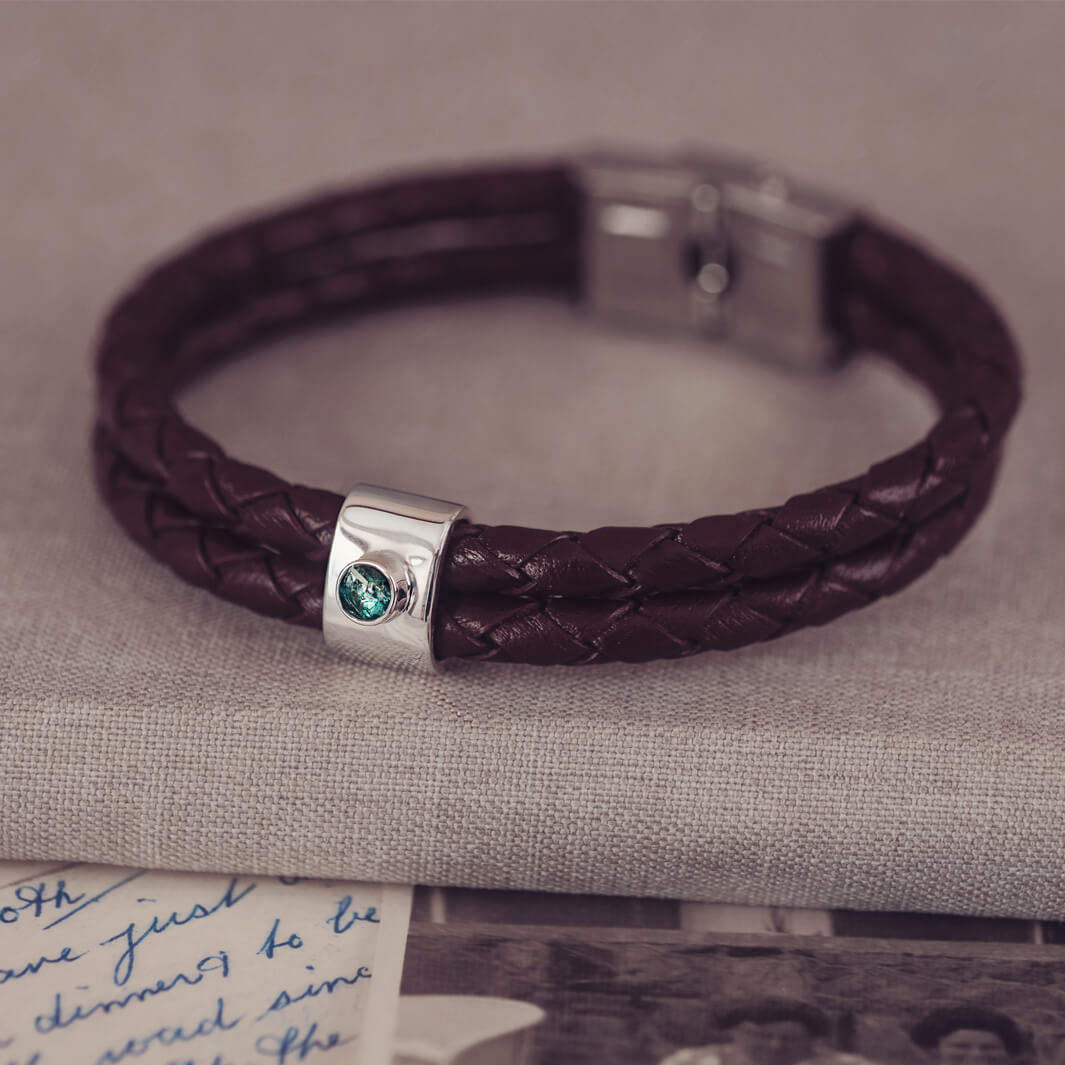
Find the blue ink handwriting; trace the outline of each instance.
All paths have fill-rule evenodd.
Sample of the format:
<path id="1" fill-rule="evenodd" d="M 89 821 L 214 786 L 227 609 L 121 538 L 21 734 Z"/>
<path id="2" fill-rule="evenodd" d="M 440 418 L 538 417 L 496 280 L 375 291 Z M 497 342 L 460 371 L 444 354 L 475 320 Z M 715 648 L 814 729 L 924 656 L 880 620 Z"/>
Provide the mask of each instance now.
<path id="1" fill-rule="evenodd" d="M 68 893 L 65 881 L 61 879 L 56 882 L 54 892 L 50 893 L 46 882 L 40 882 L 34 885 L 23 884 L 16 888 L 14 895 L 18 901 L 18 905 L 7 905 L 0 908 L 0 923 L 11 924 L 16 922 L 25 914 L 29 912 L 33 918 L 39 919 L 47 908 L 59 910 L 68 905 L 75 905 L 84 898 L 84 894 L 73 896 Z"/>
<path id="2" fill-rule="evenodd" d="M 219 996 L 214 1014 L 199 1021 L 194 1028 L 187 1029 L 183 1026 L 165 1026 L 140 1039 L 130 1039 L 121 1047 L 106 1050 L 97 1060 L 96 1065 L 116 1065 L 127 1057 L 144 1055 L 157 1046 L 171 1046 L 179 1042 L 187 1042 L 219 1032 L 230 1031 L 240 1023 L 242 1015 L 228 1021 L 225 1016 L 225 1000 Z"/>
<path id="3" fill-rule="evenodd" d="M 297 949 L 303 947 L 303 941 L 299 935 L 294 933 L 284 940 L 277 940 L 280 918 L 275 918 L 267 938 L 257 952 L 257 954 L 265 954 L 268 959 L 272 959 L 276 950 L 286 947 Z"/>
<path id="4" fill-rule="evenodd" d="M 264 1035 L 256 1039 L 255 1048 L 259 1053 L 272 1058 L 282 1065 L 292 1061 L 304 1061 L 313 1050 L 327 1050 L 350 1043 L 352 1039 L 343 1039 L 335 1031 L 324 1037 L 324 1042 L 317 1038 L 317 1022 L 313 1022 L 305 1035 L 301 1035 L 300 1029 L 294 1026 L 289 1027 L 282 1036 Z"/>
<path id="5" fill-rule="evenodd" d="M 238 892 L 236 888 L 238 879 L 233 877 L 219 900 L 210 906 L 197 902 L 186 915 L 173 912 L 167 917 L 162 919 L 157 915 L 152 917 L 150 924 L 142 931 L 138 930 L 136 923 L 132 922 L 120 932 L 100 942 L 103 947 L 120 939 L 127 945 L 114 966 L 113 981 L 118 986 L 122 986 L 128 981 L 134 969 L 137 947 L 151 935 L 163 933 L 172 928 L 183 926 L 194 920 L 210 917 L 221 910 L 232 908 L 257 887 L 254 882 Z"/>
<path id="6" fill-rule="evenodd" d="M 381 923 L 376 914 L 376 907 L 370 907 L 363 913 L 353 910 L 348 917 L 348 912 L 353 902 L 351 895 L 346 895 L 337 903 L 337 912 L 327 919 L 326 923 L 332 925 L 335 933 L 341 934 L 347 931 L 357 922 Z"/>
<path id="7" fill-rule="evenodd" d="M 256 1020 L 261 1020 L 271 1012 L 279 1011 L 292 1004 L 324 994 L 331 995 L 338 986 L 352 986 L 363 980 L 371 979 L 372 974 L 368 967 L 362 966 L 351 976 L 340 976 L 316 984 L 312 983 L 307 985 L 306 989 L 298 993 L 291 994 L 285 990 L 281 991 L 263 1013 L 258 1016 Z"/>
<path id="8" fill-rule="evenodd" d="M 45 965 L 76 961 L 84 957 L 84 953 L 71 955 L 73 947 L 67 946 L 61 949 L 59 954 L 53 957 L 41 956 L 37 961 L 29 962 L 21 967 L 13 968 L 0 968 L 0 986 L 12 980 L 17 980 L 29 975 L 37 974 Z"/>
<path id="9" fill-rule="evenodd" d="M 196 1059 L 174 1059 L 167 1063 L 167 1065 L 197 1065 Z M 224 1059 L 221 1055 L 217 1055 L 204 1065 L 231 1065 L 228 1059 Z"/>
<path id="10" fill-rule="evenodd" d="M 229 976 L 228 954 L 224 950 L 203 958 L 197 963 L 193 974 L 180 972 L 168 978 L 157 980 L 153 985 L 131 992 L 120 998 L 98 1001 L 87 1006 L 79 1005 L 64 1007 L 61 992 L 54 995 L 54 1005 L 49 1012 L 36 1015 L 34 1026 L 38 1034 L 48 1034 L 58 1029 L 66 1028 L 78 1021 L 87 1019 L 99 1013 L 108 1014 L 115 1010 L 123 1009 L 134 1002 L 143 1002 L 168 992 L 179 986 L 194 986 L 202 982 L 206 974 L 217 971 L 221 973 L 223 979 Z"/>
<path id="11" fill-rule="evenodd" d="M 75 915 L 89 906 L 98 902 L 109 894 L 133 880 L 146 874 L 143 870 L 134 873 L 111 885 L 92 897 L 82 902 L 73 909 L 68 911 L 43 927 L 47 930 Z M 84 897 L 79 895 L 79 899 Z"/>

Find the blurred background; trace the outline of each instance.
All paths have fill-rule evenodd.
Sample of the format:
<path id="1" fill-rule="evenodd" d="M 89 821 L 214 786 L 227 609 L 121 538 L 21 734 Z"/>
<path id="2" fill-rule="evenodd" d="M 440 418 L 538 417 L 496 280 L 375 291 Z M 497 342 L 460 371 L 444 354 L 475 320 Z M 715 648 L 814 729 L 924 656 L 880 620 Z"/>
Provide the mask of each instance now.
<path id="1" fill-rule="evenodd" d="M 1065 5 L 1010 3 L 448 3 L 0 5 L 0 690 L 5 694 L 0 856 L 1057 918 L 1065 853 Z M 1019 339 L 1028 372 L 1027 397 L 992 506 L 965 545 L 906 593 L 823 629 L 732 655 L 594 677 L 484 670 L 428 695 L 407 688 L 385 707 L 356 704 L 348 685 L 314 687 L 326 670 L 316 638 L 206 599 L 130 545 L 96 498 L 87 457 L 93 398 L 91 347 L 101 318 L 121 289 L 147 265 L 204 229 L 314 192 L 409 168 L 506 158 L 546 158 L 596 142 L 655 149 L 701 143 L 758 156 L 869 205 L 957 261 L 993 294 Z M 355 478 L 470 502 L 479 521 L 587 528 L 600 523 L 651 523 L 780 502 L 787 494 L 851 474 L 912 442 L 931 419 L 927 397 L 871 358 L 830 379 L 799 378 L 702 345 L 611 333 L 575 317 L 569 308 L 529 297 L 423 307 L 267 346 L 198 383 L 181 398 L 186 413 L 230 452 L 284 476 L 343 492 Z M 348 416 L 351 388 L 368 378 L 386 394 L 418 397 L 417 415 L 399 419 L 389 405 Z M 624 703 L 634 751 L 654 752 L 657 770 L 603 745 L 573 740 L 584 727 L 607 740 Z M 305 753 L 300 761 L 266 752 L 269 771 L 232 778 L 238 754 L 269 737 Z M 264 728 L 262 690 L 279 676 L 290 686 Z M 427 703 L 444 718 L 455 746 L 442 755 Z M 340 810 L 373 808 L 355 842 Z M 329 426 L 331 448 L 285 425 Z M 600 847 L 596 862 L 580 861 L 582 831 Z M 585 722 L 570 711 L 575 699 L 599 699 Z M 386 784 L 350 766 L 389 765 Z"/>
<path id="2" fill-rule="evenodd" d="M 830 1023 L 822 1048 L 862 1055 L 861 1065 L 1062 1065 L 1065 1053 L 1065 924 L 924 914 L 731 906 L 666 900 L 421 887 L 416 889 L 402 983 L 403 996 L 446 995 L 453 1011 L 462 1009 L 467 996 L 494 996 L 539 1007 L 544 1015 L 523 1035 L 527 1044 L 515 1061 L 532 1065 L 655 1065 L 680 1047 L 727 1046 L 732 1036 L 714 1022 L 734 1004 L 778 997 L 815 1005 Z M 955 1057 L 917 1048 L 907 1031 L 932 1010 L 963 1004 L 1004 1012 L 1024 1034 L 1026 1045 L 1012 1053 L 983 1050 Z M 822 1060 L 774 1057 L 771 1046 L 756 1065 Z"/>

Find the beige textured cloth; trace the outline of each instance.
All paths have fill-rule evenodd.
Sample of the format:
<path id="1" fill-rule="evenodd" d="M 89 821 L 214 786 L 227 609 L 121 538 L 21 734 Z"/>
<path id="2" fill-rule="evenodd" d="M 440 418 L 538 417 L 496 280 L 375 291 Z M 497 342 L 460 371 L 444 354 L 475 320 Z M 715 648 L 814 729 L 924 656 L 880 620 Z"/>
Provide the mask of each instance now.
<path id="1" fill-rule="evenodd" d="M 1065 172 L 1065 8 L 1055 5 L 395 5 L 6 5 L 0 9 L 0 436 L 2 446 L 0 856 L 757 902 L 1057 917 L 1065 910 L 1065 418 L 1063 179 Z M 402 165 L 553 153 L 594 140 L 665 146 L 700 140 L 765 157 L 859 197 L 963 263 L 993 291 L 1026 353 L 1029 393 L 992 506 L 963 546 L 909 591 L 827 627 L 739 652 L 640 667 L 549 669 L 466 666 L 432 678 L 359 669 L 329 658 L 317 634 L 261 619 L 186 586 L 127 541 L 96 498 L 89 475 L 90 343 L 106 305 L 142 265 L 212 221 Z M 477 519 L 565 527 L 678 520 L 782 501 L 787 494 L 847 476 L 913 441 L 931 422 L 921 392 L 870 358 L 829 380 L 796 378 L 704 346 L 608 333 L 550 302 L 514 298 L 388 315 L 277 344 L 199 384 L 183 407 L 232 452 L 292 478 L 342 491 L 359 479 L 467 502 Z M 350 415 L 353 391 L 366 382 L 411 404 Z M 613 425 L 623 410 L 632 432 L 619 442 Z M 299 434 L 273 432 L 281 411 Z"/>

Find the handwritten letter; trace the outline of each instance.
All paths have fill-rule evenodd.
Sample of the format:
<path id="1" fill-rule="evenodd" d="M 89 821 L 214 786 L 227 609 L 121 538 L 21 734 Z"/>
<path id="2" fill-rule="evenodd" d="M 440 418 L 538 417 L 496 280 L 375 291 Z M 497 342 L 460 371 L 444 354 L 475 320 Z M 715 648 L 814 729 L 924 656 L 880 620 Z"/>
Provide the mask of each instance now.
<path id="1" fill-rule="evenodd" d="M 82 865 L 54 868 L 0 864 L 0 1065 L 296 1065 L 387 1065 L 410 905 L 409 888 L 296 879 L 165 873 Z"/>

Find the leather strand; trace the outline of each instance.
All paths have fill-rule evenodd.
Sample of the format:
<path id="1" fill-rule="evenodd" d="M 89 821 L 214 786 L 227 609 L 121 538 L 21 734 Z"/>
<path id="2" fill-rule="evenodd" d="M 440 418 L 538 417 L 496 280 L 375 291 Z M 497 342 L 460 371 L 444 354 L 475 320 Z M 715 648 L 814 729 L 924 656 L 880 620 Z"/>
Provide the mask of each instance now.
<path id="1" fill-rule="evenodd" d="M 884 352 L 930 386 L 947 410 L 928 436 L 915 446 L 876 465 L 860 477 L 791 498 L 780 507 L 698 519 L 692 523 L 639 528 L 600 528 L 587 533 L 561 533 L 504 526 L 467 525 L 455 531 L 442 581 L 450 590 L 524 596 L 561 595 L 623 598 L 692 588 L 724 587 L 742 580 L 770 578 L 854 551 L 915 526 L 965 493 L 973 466 L 996 447 L 1017 409 L 1019 368 L 1013 346 L 1003 324 L 979 292 L 914 247 L 881 230 L 865 226 L 845 249 L 851 254 L 837 297 L 837 311 L 852 346 Z"/>
<path id="2" fill-rule="evenodd" d="M 988 476 L 974 483 L 965 497 L 919 529 L 818 567 L 718 591 L 675 592 L 624 601 L 597 599 L 518 599 L 499 595 L 443 596 L 434 644 L 440 657 L 537 664 L 588 664 L 619 661 L 634 662 L 687 656 L 709 650 L 727 650 L 779 637 L 806 626 L 822 625 L 851 610 L 868 604 L 905 586 L 926 571 L 964 535 L 985 504 L 994 477 Z"/>
<path id="3" fill-rule="evenodd" d="M 735 647 L 828 620 L 902 587 L 954 546 L 983 509 L 1020 395 L 1017 354 L 1002 320 L 976 287 L 915 244 L 865 221 L 837 248 L 829 299 L 847 347 L 878 350 L 929 386 L 943 414 L 926 439 L 847 481 L 794 497 L 779 507 L 642 528 L 607 527 L 582 533 L 460 523 L 443 561 L 436 647 L 441 656 L 546 664 L 635 661 Z M 210 235 L 148 273 L 109 314 L 98 347 L 99 404 L 94 443 L 98 486 L 126 532 L 186 580 L 263 614 L 306 625 L 320 625 L 324 567 L 342 496 L 291 483 L 233 458 L 178 415 L 172 397 L 193 375 L 268 337 L 343 313 L 488 289 L 541 287 L 573 297 L 578 290 L 579 197 L 564 166 L 536 166 L 408 178 L 323 196 Z"/>
<path id="4" fill-rule="evenodd" d="M 179 577 L 228 601 L 243 605 L 261 614 L 310 627 L 321 627 L 325 564 L 282 554 L 242 540 L 223 528 L 211 527 L 158 489 L 152 481 L 142 476 L 120 452 L 114 451 L 99 428 L 94 435 L 94 464 L 96 481 L 120 525 L 132 539 L 170 567 Z"/>
<path id="5" fill-rule="evenodd" d="M 390 185 L 381 190 L 375 212 L 368 192 L 329 199 L 312 210 L 291 211 L 206 240 L 148 274 L 109 316 L 98 350 L 98 420 L 118 441 L 123 452 L 143 473 L 158 478 L 169 495 L 202 517 L 227 524 L 234 532 L 281 552 L 294 552 L 312 559 L 326 557 L 342 496 L 286 483 L 267 471 L 229 458 L 216 443 L 186 424 L 170 401 L 178 386 L 198 372 L 278 332 L 306 322 L 321 322 L 332 314 L 452 293 L 548 284 L 573 289 L 575 270 L 572 242 L 574 192 L 555 171 L 508 171 L 502 176 L 467 175 L 464 181 L 434 178 L 444 189 L 406 188 L 402 199 Z M 354 217 L 380 228 L 342 240 L 329 226 L 339 220 L 349 225 Z M 368 236 L 376 236 L 375 258 L 352 257 L 352 248 L 366 252 Z M 294 247 L 292 231 L 325 244 Z M 473 207 L 482 213 L 468 218 L 447 215 Z M 520 213 L 485 216 L 488 207 Z M 452 248 L 446 248 L 445 223 L 451 226 Z M 419 211 L 447 211 L 443 219 Z M 262 258 L 284 252 L 288 259 Z M 428 243 L 432 250 L 409 253 Z M 419 226 L 435 224 L 428 234 Z"/>
<path id="6" fill-rule="evenodd" d="M 521 599 L 491 594 L 459 595 L 444 593 L 438 609 L 436 644 L 439 656 L 540 664 L 583 664 L 681 657 L 707 650 L 726 650 L 785 634 L 808 625 L 818 625 L 901 588 L 925 571 L 965 533 L 986 503 L 997 464 L 996 455 L 962 498 L 923 525 L 814 569 L 716 591 L 675 592 L 624 601 L 574 598 Z M 180 577 L 223 598 L 276 618 L 314 628 L 320 627 L 325 564 L 290 559 L 242 542 L 224 530 L 208 527 L 158 491 L 103 441 L 97 441 L 97 477 L 124 529 L 132 538 L 169 563 Z"/>

